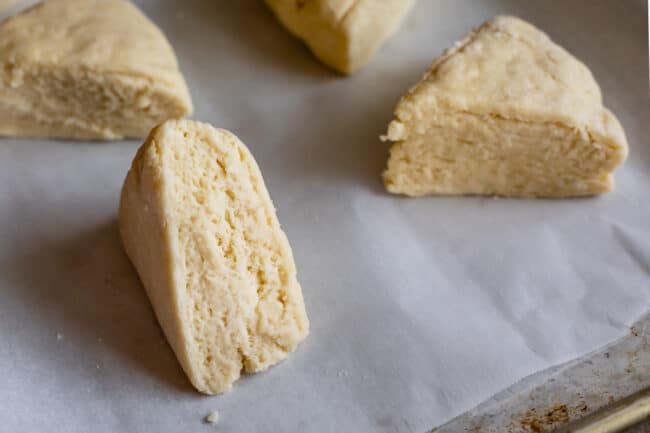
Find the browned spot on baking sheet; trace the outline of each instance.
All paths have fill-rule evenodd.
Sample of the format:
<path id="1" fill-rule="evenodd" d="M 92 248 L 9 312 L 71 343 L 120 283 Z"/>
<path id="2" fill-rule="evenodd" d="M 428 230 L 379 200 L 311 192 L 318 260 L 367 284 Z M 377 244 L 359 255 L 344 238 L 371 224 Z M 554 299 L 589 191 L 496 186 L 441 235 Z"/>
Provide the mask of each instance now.
<path id="1" fill-rule="evenodd" d="M 565 405 L 559 405 L 543 410 L 530 409 L 526 412 L 521 419 L 517 421 L 518 426 L 516 425 L 511 426 L 510 431 L 524 431 L 534 433 L 547 433 L 570 421 L 570 408 Z M 571 412 L 579 412 L 583 413 L 588 411 L 588 406 L 582 403 L 571 410 Z"/>

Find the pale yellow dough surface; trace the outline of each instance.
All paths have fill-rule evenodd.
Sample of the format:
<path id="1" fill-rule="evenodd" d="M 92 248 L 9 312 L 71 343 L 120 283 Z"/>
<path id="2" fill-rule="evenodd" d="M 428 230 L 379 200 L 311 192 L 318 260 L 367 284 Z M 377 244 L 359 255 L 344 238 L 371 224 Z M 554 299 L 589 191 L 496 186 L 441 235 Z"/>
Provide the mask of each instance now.
<path id="1" fill-rule="evenodd" d="M 227 391 L 242 372 L 258 372 L 285 358 L 308 334 L 309 325 L 290 245 L 281 228 L 257 164 L 243 143 L 231 133 L 203 123 L 183 120 L 167 122 L 154 129 L 137 154 L 123 186 L 119 216 L 120 231 L 124 247 L 134 265 L 152 303 L 158 320 L 190 381 L 199 391 L 210 394 Z"/>
<path id="2" fill-rule="evenodd" d="M 0 136 L 52 137 L 80 139 L 117 139 L 125 137 L 144 137 L 154 125 L 168 119 L 182 117 L 192 112 L 191 100 L 172 48 L 159 29 L 127 0 L 47 0 L 0 24 Z"/>
<path id="3" fill-rule="evenodd" d="M 265 0 L 282 23 L 297 37 L 303 40 L 323 63 L 344 74 L 351 74 L 365 65 L 386 39 L 394 33 L 404 17 L 416 0 Z"/>
<path id="4" fill-rule="evenodd" d="M 399 102 L 385 139 L 394 141 L 384 178 L 387 189 L 394 193 L 415 196 L 430 194 L 477 194 L 534 197 L 564 197 L 596 195 L 613 189 L 612 172 L 626 159 L 628 147 L 623 129 L 613 114 L 603 107 L 600 89 L 588 68 L 535 27 L 515 17 L 500 16 L 484 24 L 435 61 L 419 83 Z"/>

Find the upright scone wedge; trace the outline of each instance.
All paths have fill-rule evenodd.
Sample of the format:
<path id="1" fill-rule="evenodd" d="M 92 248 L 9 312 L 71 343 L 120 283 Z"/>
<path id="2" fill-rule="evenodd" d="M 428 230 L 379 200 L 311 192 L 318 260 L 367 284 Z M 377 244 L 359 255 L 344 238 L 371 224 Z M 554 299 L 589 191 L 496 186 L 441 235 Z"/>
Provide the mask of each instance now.
<path id="1" fill-rule="evenodd" d="M 157 124 L 171 118 L 180 118 L 192 112 L 190 96 L 172 48 L 160 30 L 127 0 L 46 0 L 41 3 L 0 23 L 0 135 L 9 136 L 69 138 L 74 139 L 119 139 L 125 137 L 143 138 Z"/>
<path id="2" fill-rule="evenodd" d="M 384 140 L 394 141 L 383 180 L 389 192 L 414 196 L 433 194 L 478 194 L 529 197 L 564 197 L 597 195 L 613 189 L 613 171 L 626 159 L 628 147 L 624 131 L 615 116 L 604 108 L 600 89 L 588 68 L 538 29 L 518 18 L 501 16 L 484 24 L 435 61 L 423 77 L 398 104 Z"/>
<path id="3" fill-rule="evenodd" d="M 123 186 L 119 215 L 119 226 L 123 244 L 142 281 L 160 324 L 181 365 L 194 386 L 203 393 L 212 394 L 227 391 L 242 372 L 259 372 L 285 358 L 308 334 L 309 324 L 290 246 L 281 228 L 258 166 L 245 145 L 233 133 L 194 121 L 167 121 L 155 128 L 138 151 Z"/>
<path id="4" fill-rule="evenodd" d="M 313 52 L 317 58 L 330 67 L 344 74 L 352 74 L 366 64 L 381 46 L 383 42 L 395 32 L 404 17 L 416 0 L 265 0 L 282 23 L 297 37 L 303 40 Z"/>

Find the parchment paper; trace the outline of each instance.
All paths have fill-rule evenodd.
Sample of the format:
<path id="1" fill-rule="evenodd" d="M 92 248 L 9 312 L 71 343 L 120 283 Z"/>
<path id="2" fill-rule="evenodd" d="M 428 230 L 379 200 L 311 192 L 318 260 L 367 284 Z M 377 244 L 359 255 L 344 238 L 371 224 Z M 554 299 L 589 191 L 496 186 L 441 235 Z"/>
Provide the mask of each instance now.
<path id="1" fill-rule="evenodd" d="M 194 117 L 234 131 L 248 145 L 258 161 L 293 248 L 311 322 L 311 335 L 289 359 L 265 373 L 242 378 L 227 395 L 206 398 L 192 390 L 164 339 L 134 271 L 122 251 L 117 234 L 116 213 L 120 187 L 139 142 L 96 143 L 0 139 L 0 432 L 188 432 L 214 429 L 201 421 L 213 409 L 221 413 L 218 432 L 423 432 L 468 409 L 527 374 L 576 357 L 629 332 L 628 326 L 650 306 L 650 175 L 650 156 L 646 3 L 642 0 L 421 0 L 400 31 L 362 72 L 350 78 L 339 78 L 317 63 L 300 43 L 291 38 L 259 1 L 145 0 L 136 2 L 163 29 L 175 48 L 197 106 Z M 379 179 L 388 151 L 376 138 L 384 131 L 398 97 L 416 81 L 434 57 L 474 26 L 498 13 L 513 13 L 534 22 L 589 65 L 602 86 L 607 105 L 619 116 L 628 134 L 632 157 L 617 175 L 618 191 L 597 199 L 559 201 L 474 198 L 406 199 L 385 194 Z"/>

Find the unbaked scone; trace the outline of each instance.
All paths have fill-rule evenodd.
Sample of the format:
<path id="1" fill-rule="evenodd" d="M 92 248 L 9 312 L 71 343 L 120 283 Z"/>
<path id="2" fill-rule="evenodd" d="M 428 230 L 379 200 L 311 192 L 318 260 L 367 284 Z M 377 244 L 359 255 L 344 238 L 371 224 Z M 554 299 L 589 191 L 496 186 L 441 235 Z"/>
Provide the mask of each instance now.
<path id="1" fill-rule="evenodd" d="M 171 118 L 180 118 L 192 112 L 192 105 L 184 79 L 179 71 L 173 49 L 159 29 L 127 0 L 47 0 L 0 23 L 0 135 L 11 136 L 68 138 L 77 139 L 117 139 L 125 137 L 144 137 L 156 124 Z"/>
<path id="2" fill-rule="evenodd" d="M 297 37 L 303 40 L 323 63 L 344 74 L 351 74 L 366 64 L 383 43 L 398 27 L 403 18 L 413 5 L 415 0 L 266 0 L 266 2 L 283 24 Z"/>
<path id="3" fill-rule="evenodd" d="M 388 191 L 408 196 L 474 194 L 532 197 L 565 197 L 594 195 L 610 191 L 613 187 L 612 172 L 625 160 L 628 148 L 624 132 L 618 120 L 603 106 L 600 89 L 587 67 L 533 26 L 517 18 L 500 16 L 484 24 L 434 62 L 423 78 L 399 103 L 384 139 L 394 141 L 384 178 Z"/>
<path id="4" fill-rule="evenodd" d="M 242 372 L 258 372 L 285 358 L 308 334 L 309 325 L 290 245 L 281 228 L 258 166 L 244 144 L 230 132 L 202 123 L 186 120 L 170 120 L 154 129 L 137 153 L 122 189 L 119 220 L 122 242 L 142 281 L 163 330 L 191 382 L 199 391 L 210 394 L 227 391 Z"/>

